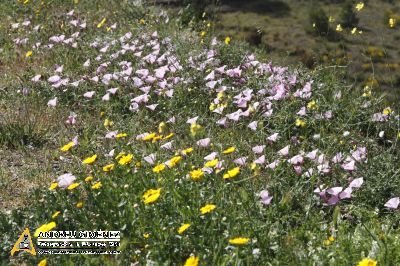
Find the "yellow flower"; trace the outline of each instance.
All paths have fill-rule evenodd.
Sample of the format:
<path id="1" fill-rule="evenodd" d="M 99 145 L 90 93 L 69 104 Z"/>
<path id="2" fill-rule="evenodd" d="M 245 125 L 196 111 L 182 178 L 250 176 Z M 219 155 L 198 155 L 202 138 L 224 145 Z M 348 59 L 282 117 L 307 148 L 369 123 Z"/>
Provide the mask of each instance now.
<path id="1" fill-rule="evenodd" d="M 211 160 L 207 162 L 206 162 L 204 166 L 207 167 L 211 167 L 209 168 L 215 167 L 218 163 L 219 162 L 218 159 L 213 159 L 215 160 Z"/>
<path id="2" fill-rule="evenodd" d="M 237 245 L 245 245 L 249 243 L 250 239 L 249 238 L 245 238 L 239 237 L 238 238 L 230 239 L 229 242 L 230 244 Z"/>
<path id="3" fill-rule="evenodd" d="M 216 105 L 213 103 L 211 103 L 209 107 L 209 110 L 212 111 L 216 108 Z"/>
<path id="4" fill-rule="evenodd" d="M 177 165 L 182 159 L 182 157 L 180 156 L 176 156 L 170 159 L 169 167 L 173 167 Z"/>
<path id="5" fill-rule="evenodd" d="M 75 143 L 71 141 L 71 142 L 68 143 L 61 148 L 59 149 L 64 152 L 65 152 L 70 150 L 75 144 Z"/>
<path id="6" fill-rule="evenodd" d="M 49 188 L 49 190 L 53 190 L 57 188 L 58 187 L 58 183 L 57 182 L 53 182 L 53 184 L 52 182 Z"/>
<path id="7" fill-rule="evenodd" d="M 188 147 L 190 148 L 187 148 L 183 150 L 182 149 L 182 153 L 186 155 L 192 152 L 193 152 L 194 149 L 192 147 Z"/>
<path id="8" fill-rule="evenodd" d="M 216 207 L 216 205 L 212 204 L 208 204 L 203 207 L 201 208 L 200 209 L 201 214 L 206 214 L 212 212 Z"/>
<path id="9" fill-rule="evenodd" d="M 159 198 L 161 190 L 161 188 L 159 189 L 150 189 L 146 191 L 143 195 L 142 199 L 145 204 L 149 204 L 154 202 Z"/>
<path id="10" fill-rule="evenodd" d="M 384 115 L 389 115 L 394 112 L 393 111 L 390 107 L 389 107 L 388 107 L 384 109 L 383 112 Z"/>
<path id="11" fill-rule="evenodd" d="M 228 170 L 228 172 L 223 175 L 224 180 L 225 179 L 229 179 L 232 178 L 236 176 L 240 173 L 240 169 L 241 168 L 238 167 L 234 168 L 230 170 Z"/>
<path id="12" fill-rule="evenodd" d="M 145 20 L 143 18 L 139 20 L 139 24 L 143 25 L 144 23 L 145 25 Z"/>
<path id="13" fill-rule="evenodd" d="M 115 166 L 114 164 L 109 164 L 105 166 L 104 165 L 103 170 L 104 172 L 108 172 L 113 170 Z"/>
<path id="14" fill-rule="evenodd" d="M 67 187 L 68 190 L 72 190 L 79 186 L 81 184 L 79 183 L 73 183 Z"/>
<path id="15" fill-rule="evenodd" d="M 331 245 L 331 241 L 328 239 L 327 239 L 323 241 L 324 246 L 328 246 Z"/>
<path id="16" fill-rule="evenodd" d="M 336 31 L 341 32 L 343 31 L 343 29 L 341 25 L 342 24 L 337 24 L 336 29 Z"/>
<path id="17" fill-rule="evenodd" d="M 91 188 L 94 189 L 98 189 L 102 187 L 102 183 L 101 182 L 97 182 L 93 185 L 92 186 Z"/>
<path id="18" fill-rule="evenodd" d="M 377 265 L 377 261 L 374 260 L 369 258 L 365 258 L 359 262 L 357 266 L 375 266 Z"/>
<path id="19" fill-rule="evenodd" d="M 97 157 L 97 156 L 95 153 L 94 155 L 83 160 L 82 163 L 85 164 L 89 165 L 95 162 L 95 161 Z"/>
<path id="20" fill-rule="evenodd" d="M 158 131 L 160 134 L 164 132 L 166 128 L 167 124 L 164 122 L 160 122 L 158 127 Z"/>
<path id="21" fill-rule="evenodd" d="M 153 140 L 154 137 L 156 137 L 156 133 L 152 133 L 150 134 L 149 134 L 142 138 L 143 141 L 149 141 Z"/>
<path id="22" fill-rule="evenodd" d="M 81 208 L 83 207 L 83 202 L 79 202 L 76 204 L 76 208 L 80 209 Z"/>
<path id="23" fill-rule="evenodd" d="M 184 224 L 180 226 L 177 231 L 178 231 L 179 234 L 181 234 L 187 230 L 191 225 L 189 224 Z"/>
<path id="24" fill-rule="evenodd" d="M 165 164 L 160 164 L 158 165 L 153 168 L 153 172 L 155 173 L 159 173 L 165 169 L 166 168 Z"/>
<path id="25" fill-rule="evenodd" d="M 389 21 L 389 26 L 390 28 L 394 28 L 396 24 L 396 22 L 395 18 L 390 18 Z"/>
<path id="26" fill-rule="evenodd" d="M 106 22 L 106 18 L 103 18 L 101 22 L 97 25 L 97 28 L 101 28 L 104 24 Z"/>
<path id="27" fill-rule="evenodd" d="M 190 256 L 185 262 L 184 266 L 198 266 L 199 261 L 199 257 L 195 256 Z"/>
<path id="28" fill-rule="evenodd" d="M 228 36 L 227 36 L 224 41 L 225 43 L 225 44 L 229 45 L 231 41 L 231 38 Z"/>
<path id="29" fill-rule="evenodd" d="M 56 211 L 52 216 L 53 219 L 57 217 L 61 212 L 62 211 Z"/>
<path id="30" fill-rule="evenodd" d="M 314 100 L 310 101 L 307 105 L 307 108 L 311 110 L 318 108 L 317 107 L 316 101 Z"/>
<path id="31" fill-rule="evenodd" d="M 306 123 L 304 120 L 300 119 L 296 119 L 295 124 L 297 127 L 305 127 Z"/>
<path id="32" fill-rule="evenodd" d="M 127 154 L 129 155 L 125 155 L 120 158 L 118 162 L 121 165 L 125 165 L 129 164 L 132 160 L 133 158 L 133 154 Z"/>
<path id="33" fill-rule="evenodd" d="M 85 182 L 89 182 L 93 180 L 93 176 L 89 176 L 85 178 Z"/>
<path id="34" fill-rule="evenodd" d="M 372 94 L 371 88 L 369 86 L 365 86 L 364 88 L 364 92 L 362 96 L 365 97 L 370 97 Z"/>
<path id="35" fill-rule="evenodd" d="M 39 262 L 38 266 L 46 266 L 47 264 L 47 260 L 46 259 L 43 259 Z"/>
<path id="36" fill-rule="evenodd" d="M 359 11 L 363 9 L 364 7 L 364 3 L 362 2 L 358 2 L 360 3 L 357 3 L 355 8 L 356 8 L 357 11 Z"/>
<path id="37" fill-rule="evenodd" d="M 162 139 L 169 139 L 173 137 L 174 135 L 174 133 L 171 133 L 169 134 Z"/>
<path id="38" fill-rule="evenodd" d="M 190 126 L 190 129 L 192 136 L 196 136 L 197 132 L 202 128 L 201 125 L 200 125 L 196 123 L 192 123 Z"/>
<path id="39" fill-rule="evenodd" d="M 235 147 L 231 147 L 227 149 L 222 152 L 224 154 L 229 154 L 235 151 L 237 149 Z"/>
<path id="40" fill-rule="evenodd" d="M 353 34 L 354 35 L 357 31 L 357 27 L 354 27 L 351 32 L 351 34 Z"/>
<path id="41" fill-rule="evenodd" d="M 148 233 L 144 233 L 143 236 L 146 240 L 147 239 L 150 237 L 150 234 Z"/>
<path id="42" fill-rule="evenodd" d="M 32 51 L 28 51 L 25 56 L 28 57 L 29 57 L 34 53 Z"/>
<path id="43" fill-rule="evenodd" d="M 327 239 L 332 242 L 336 240 L 335 239 L 333 236 L 331 236 Z"/>
<path id="44" fill-rule="evenodd" d="M 125 152 L 121 152 L 114 158 L 117 160 L 123 156 L 127 154 Z"/>
<path id="45" fill-rule="evenodd" d="M 191 176 L 192 180 L 197 181 L 201 179 L 201 177 L 205 176 L 204 175 L 204 172 L 200 169 L 196 169 L 190 172 L 190 178 Z"/>
<path id="46" fill-rule="evenodd" d="M 116 135 L 116 139 L 118 139 L 126 137 L 128 135 L 125 133 L 120 133 Z"/>
<path id="47" fill-rule="evenodd" d="M 114 122 L 108 119 L 105 119 L 104 124 L 103 124 L 105 128 L 106 126 L 106 128 L 113 125 L 114 123 Z"/>
<path id="48" fill-rule="evenodd" d="M 204 32 L 203 30 L 200 34 L 201 37 L 204 37 L 206 34 L 205 30 Z"/>
<path id="49" fill-rule="evenodd" d="M 155 136 L 152 140 L 153 144 L 154 143 L 157 141 L 162 139 L 164 137 L 161 135 L 157 135 L 159 136 Z"/>
<path id="50" fill-rule="evenodd" d="M 35 237 L 38 237 L 40 232 L 44 232 L 43 233 L 50 231 L 56 227 L 56 223 L 54 222 L 49 222 L 51 223 L 44 224 L 37 229 L 36 230 L 34 234 Z"/>

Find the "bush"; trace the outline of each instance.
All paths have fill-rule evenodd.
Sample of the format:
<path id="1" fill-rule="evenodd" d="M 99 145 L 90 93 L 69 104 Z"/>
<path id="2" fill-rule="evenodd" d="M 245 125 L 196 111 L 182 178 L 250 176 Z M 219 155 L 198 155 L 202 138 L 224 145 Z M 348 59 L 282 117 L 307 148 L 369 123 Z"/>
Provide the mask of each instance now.
<path id="1" fill-rule="evenodd" d="M 190 23 L 190 21 L 194 20 L 195 21 L 199 21 L 203 19 L 203 14 L 208 6 L 212 4 L 216 4 L 217 0 L 184 0 L 183 3 L 185 7 L 183 10 L 181 17 L 181 20 L 184 25 L 186 25 Z"/>
<path id="2" fill-rule="evenodd" d="M 310 11 L 309 16 L 310 22 L 315 32 L 320 35 L 328 35 L 330 31 L 329 21 L 328 17 L 323 9 L 319 7 L 315 8 L 312 7 Z"/>
<path id="3" fill-rule="evenodd" d="M 359 19 L 356 14 L 354 10 L 354 5 L 353 1 L 348 1 L 344 3 L 341 13 L 341 23 L 343 27 L 348 27 L 346 28 L 355 27 L 358 25 Z"/>

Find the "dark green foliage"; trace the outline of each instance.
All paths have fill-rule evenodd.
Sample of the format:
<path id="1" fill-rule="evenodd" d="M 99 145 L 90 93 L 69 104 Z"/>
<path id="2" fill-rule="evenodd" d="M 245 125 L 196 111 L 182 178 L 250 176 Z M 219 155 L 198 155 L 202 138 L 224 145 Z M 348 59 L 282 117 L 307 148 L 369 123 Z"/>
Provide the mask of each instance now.
<path id="1" fill-rule="evenodd" d="M 348 27 L 346 28 L 355 27 L 358 25 L 359 20 L 354 9 L 354 2 L 352 1 L 348 1 L 344 3 L 341 13 L 340 18 L 341 16 L 341 23 L 343 27 Z"/>
<path id="2" fill-rule="evenodd" d="M 316 7 L 311 7 L 309 15 L 310 22 L 315 32 L 319 35 L 323 35 L 327 36 L 329 34 L 330 30 L 329 21 L 328 17 L 323 9 L 320 7 L 314 8 Z"/>

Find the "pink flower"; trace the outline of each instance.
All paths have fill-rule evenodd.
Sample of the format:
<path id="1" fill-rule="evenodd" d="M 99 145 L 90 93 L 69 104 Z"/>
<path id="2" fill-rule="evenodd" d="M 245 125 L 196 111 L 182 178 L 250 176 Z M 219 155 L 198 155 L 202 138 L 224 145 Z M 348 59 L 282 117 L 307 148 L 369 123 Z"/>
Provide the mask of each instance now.
<path id="1" fill-rule="evenodd" d="M 289 163 L 294 165 L 298 165 L 303 164 L 304 160 L 303 156 L 299 154 L 300 155 L 297 155 L 288 160 Z"/>
<path id="2" fill-rule="evenodd" d="M 271 135 L 272 136 L 267 137 L 267 140 L 271 142 L 276 142 L 279 138 L 279 133 L 275 133 Z"/>
<path id="3" fill-rule="evenodd" d="M 290 145 L 287 145 L 287 146 L 278 151 L 278 154 L 285 157 L 288 156 L 289 152 Z"/>
<path id="4" fill-rule="evenodd" d="M 269 205 L 271 202 L 273 198 L 274 197 L 270 196 L 268 191 L 266 190 L 262 190 L 260 193 L 261 200 L 262 204 L 267 205 Z"/>
<path id="5" fill-rule="evenodd" d="M 210 143 L 211 139 L 210 141 L 210 138 L 204 138 L 206 139 L 201 139 L 195 143 L 197 144 L 197 145 L 201 147 L 208 147 Z"/>
<path id="6" fill-rule="evenodd" d="M 109 89 L 106 91 L 112 94 L 116 94 L 116 93 L 118 89 L 119 88 L 113 88 Z"/>
<path id="7" fill-rule="evenodd" d="M 265 146 L 266 145 L 259 145 L 261 146 L 256 146 L 252 148 L 252 150 L 255 154 L 259 154 L 263 153 Z"/>
<path id="8" fill-rule="evenodd" d="M 31 81 L 36 82 L 38 82 L 40 80 L 41 76 L 39 73 L 38 75 L 34 76 L 31 80 Z"/>
<path id="9" fill-rule="evenodd" d="M 360 178 L 355 179 L 350 183 L 349 187 L 352 188 L 360 188 L 364 181 L 362 177 Z"/>
<path id="10" fill-rule="evenodd" d="M 356 170 L 355 162 L 356 161 L 352 160 L 349 162 L 345 163 L 341 165 L 344 170 L 348 171 L 352 171 Z"/>
<path id="11" fill-rule="evenodd" d="M 227 70 L 226 73 L 229 77 L 240 77 L 242 72 L 240 69 L 240 67 L 238 67 L 236 68 Z"/>
<path id="12" fill-rule="evenodd" d="M 51 83 L 55 83 L 60 81 L 61 80 L 60 76 L 56 75 L 52 76 L 47 80 Z"/>
<path id="13" fill-rule="evenodd" d="M 391 209 L 397 209 L 400 203 L 400 197 L 396 197 L 392 198 L 386 202 L 384 206 Z"/>
<path id="14" fill-rule="evenodd" d="M 50 107 L 55 107 L 57 104 L 57 97 L 54 98 L 48 101 L 47 105 Z"/>
<path id="15" fill-rule="evenodd" d="M 272 169 L 273 170 L 279 165 L 280 161 L 281 160 L 276 160 L 266 166 L 268 168 Z"/>
<path id="16" fill-rule="evenodd" d="M 77 115 L 75 113 L 71 112 L 67 120 L 66 119 L 66 123 L 72 125 L 76 123 L 76 119 Z"/>
<path id="17" fill-rule="evenodd" d="M 82 95 L 86 98 L 90 99 L 94 96 L 95 92 L 96 91 L 89 91 L 85 93 Z"/>
<path id="18" fill-rule="evenodd" d="M 312 151 L 307 154 L 306 153 L 306 157 L 312 160 L 315 160 L 317 158 L 317 154 L 319 150 L 317 149 L 316 149 Z"/>
<path id="19" fill-rule="evenodd" d="M 158 105 L 159 104 L 154 104 L 150 105 L 146 105 L 146 108 L 151 109 L 149 110 L 154 111 Z"/>
<path id="20" fill-rule="evenodd" d="M 257 130 L 258 121 L 254 121 L 252 122 L 247 126 L 252 130 L 255 131 Z"/>
<path id="21" fill-rule="evenodd" d="M 227 118 L 226 117 L 219 119 L 217 122 L 217 124 L 225 127 L 227 126 Z"/>
<path id="22" fill-rule="evenodd" d="M 169 141 L 171 142 L 168 142 L 160 146 L 161 149 L 167 150 L 171 150 L 173 148 L 173 144 L 172 146 L 173 141 Z"/>
<path id="23" fill-rule="evenodd" d="M 241 109 L 237 110 L 236 112 L 226 115 L 227 118 L 234 121 L 238 121 L 240 117 L 243 112 Z"/>
<path id="24" fill-rule="evenodd" d="M 253 163 L 258 164 L 264 164 L 265 162 L 265 155 L 263 155 L 261 156 L 255 160 L 254 159 Z"/>
<path id="25" fill-rule="evenodd" d="M 151 154 L 149 155 L 144 157 L 143 159 L 148 163 L 151 165 L 152 165 L 154 164 L 156 159 L 156 155 L 155 154 Z"/>
<path id="26" fill-rule="evenodd" d="M 197 122 L 198 116 L 191 118 L 189 118 L 186 122 L 186 123 L 191 124 L 195 124 Z"/>
<path id="27" fill-rule="evenodd" d="M 135 72 L 135 73 L 140 76 L 140 77 L 145 78 L 149 75 L 149 70 L 147 69 L 140 69 Z"/>
<path id="28" fill-rule="evenodd" d="M 234 163 L 242 166 L 246 164 L 247 157 L 241 157 L 239 158 L 238 158 L 233 161 Z"/>
<path id="29" fill-rule="evenodd" d="M 57 178 L 57 182 L 59 187 L 64 188 L 66 188 L 73 183 L 76 179 L 76 177 L 70 173 L 67 173 L 62 175 L 58 177 Z"/>
<path id="30" fill-rule="evenodd" d="M 112 132 L 108 132 L 105 136 L 106 137 L 104 138 L 111 139 L 115 138 L 118 132 L 119 131 L 110 131 Z"/>
<path id="31" fill-rule="evenodd" d="M 109 101 L 110 99 L 110 94 L 108 93 L 106 93 L 102 98 L 103 101 Z"/>

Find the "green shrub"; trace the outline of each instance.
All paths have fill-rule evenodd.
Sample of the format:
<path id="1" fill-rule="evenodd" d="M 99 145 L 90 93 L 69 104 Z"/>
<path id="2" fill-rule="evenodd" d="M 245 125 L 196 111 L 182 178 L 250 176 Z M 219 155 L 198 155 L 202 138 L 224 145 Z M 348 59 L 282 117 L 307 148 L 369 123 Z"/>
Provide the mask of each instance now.
<path id="1" fill-rule="evenodd" d="M 330 31 L 329 21 L 328 17 L 325 12 L 321 7 L 314 8 L 312 7 L 310 11 L 309 16 L 310 22 L 315 32 L 320 35 L 328 35 Z"/>
<path id="2" fill-rule="evenodd" d="M 351 27 L 355 27 L 358 25 L 359 19 L 356 14 L 354 10 L 354 5 L 353 1 L 348 1 L 346 2 L 345 2 L 342 8 L 341 15 L 340 14 L 341 22 L 342 26 L 345 27 L 349 28 Z"/>

